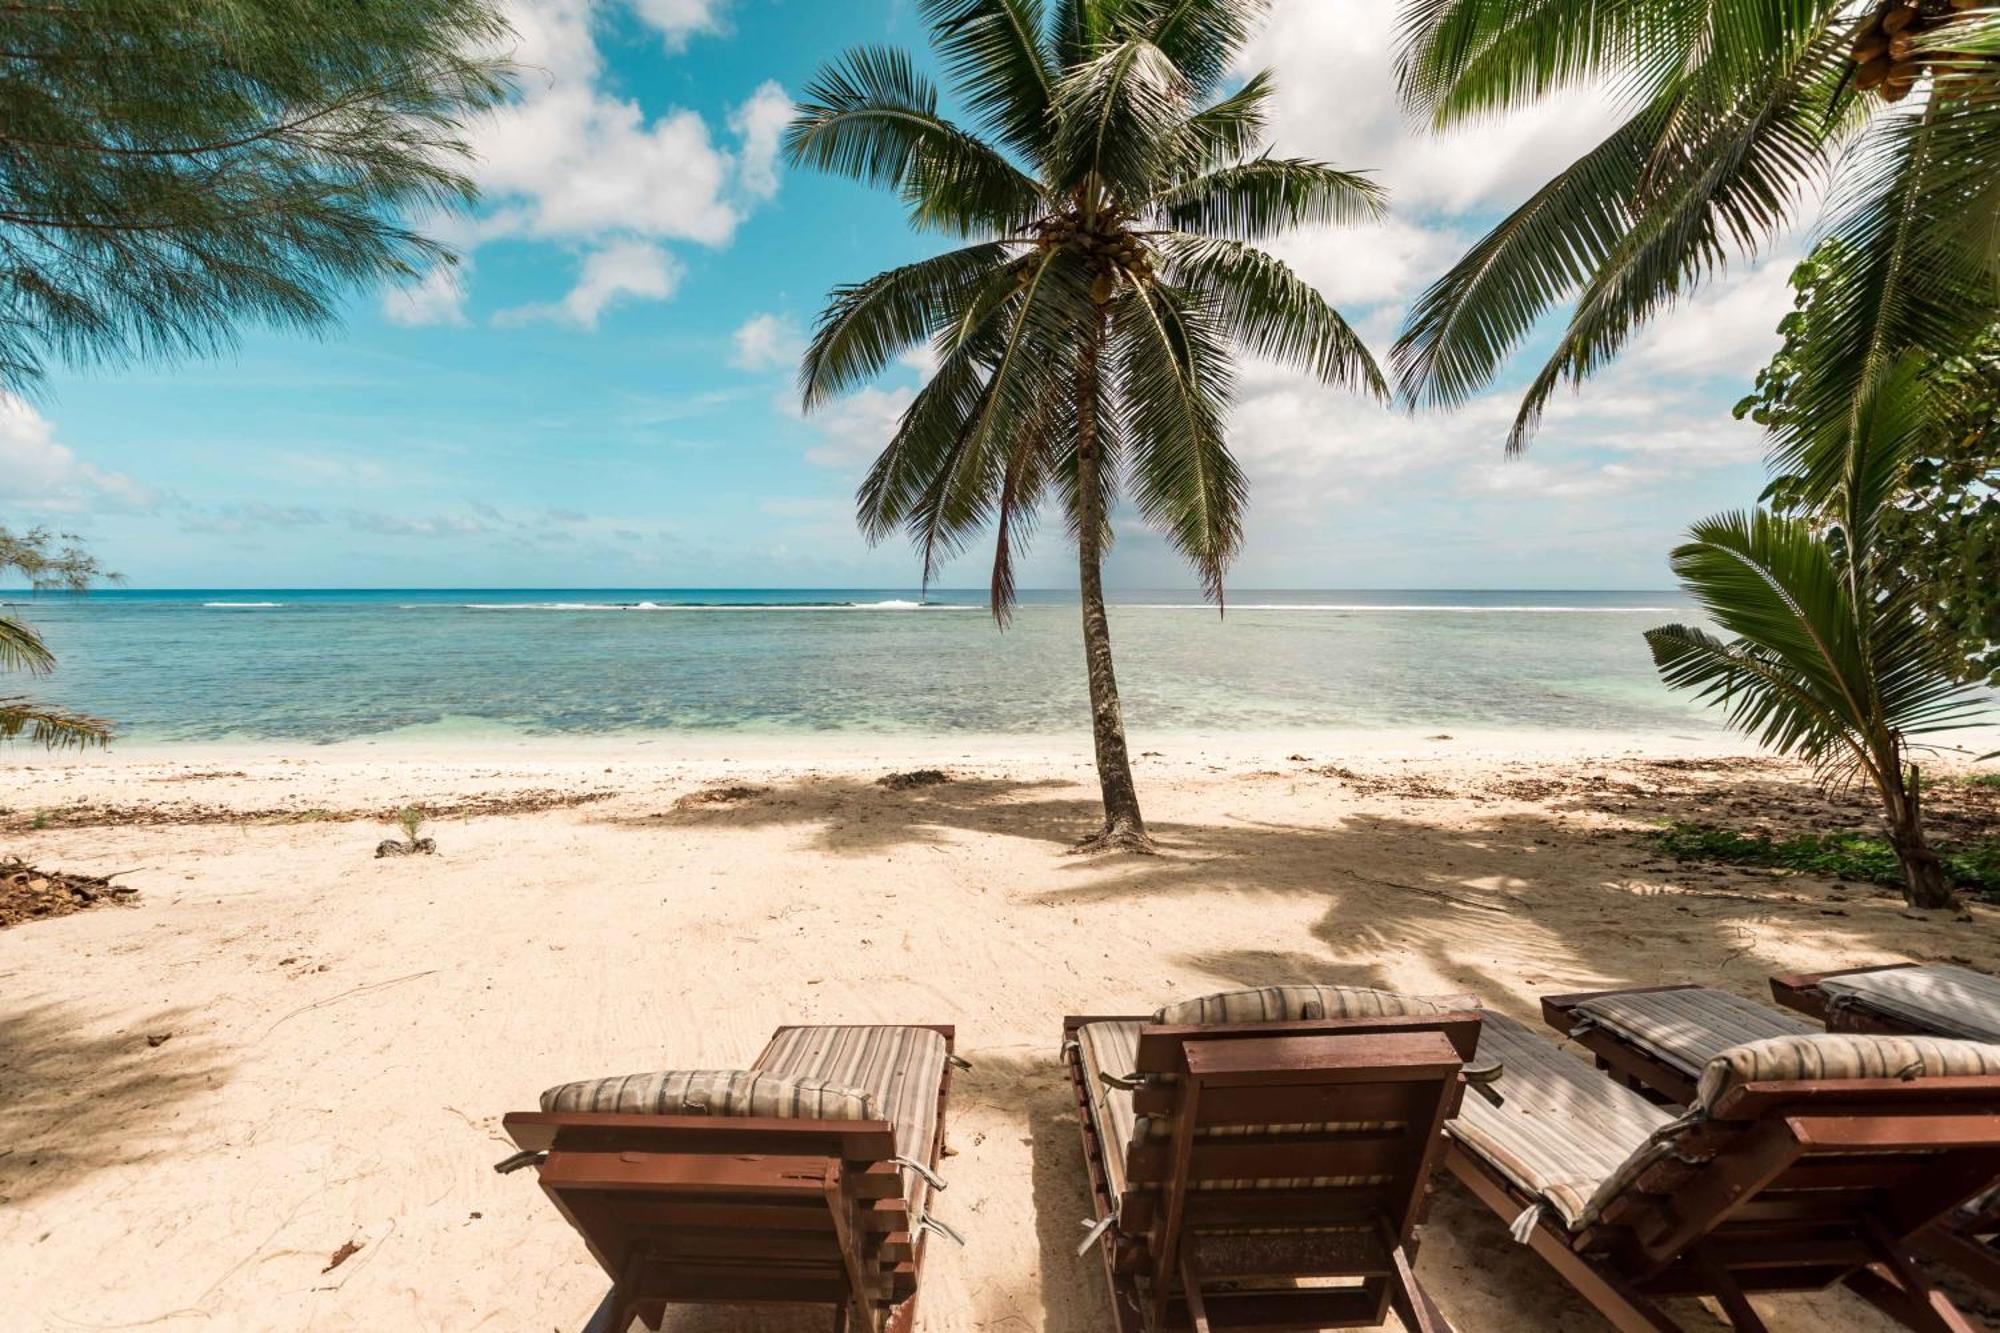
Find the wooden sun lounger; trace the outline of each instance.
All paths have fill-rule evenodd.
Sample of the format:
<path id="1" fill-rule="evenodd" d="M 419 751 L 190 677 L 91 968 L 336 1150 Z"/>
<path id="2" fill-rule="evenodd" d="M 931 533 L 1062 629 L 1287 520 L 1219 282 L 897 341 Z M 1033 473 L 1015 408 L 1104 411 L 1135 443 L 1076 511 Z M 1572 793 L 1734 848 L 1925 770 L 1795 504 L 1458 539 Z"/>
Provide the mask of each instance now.
<path id="1" fill-rule="evenodd" d="M 1750 1081 L 1729 1085 L 1699 1117 L 1680 1120 L 1511 1021 L 1490 1017 L 1481 1049 L 1505 1062 L 1501 1111 L 1471 1104 L 1450 1130 L 1449 1168 L 1615 1326 L 1630 1333 L 1664 1333 L 1682 1328 L 1657 1304 L 1661 1298 L 1698 1295 L 1716 1298 L 1733 1328 L 1766 1329 L 1747 1299 L 1752 1294 L 1816 1290 L 1842 1282 L 1911 1329 L 1935 1333 L 1969 1333 L 1973 1326 L 1917 1270 L 1918 1239 L 2000 1173 L 2000 1076 Z M 1584 1170 L 1564 1197 L 1528 1183 L 1546 1146 L 1612 1122 L 1631 1140 L 1629 1156 L 1610 1171 Z M 1523 1085 L 1514 1073 L 1538 1067 L 1539 1086 Z"/>
<path id="2" fill-rule="evenodd" d="M 1542 997 L 1542 1017 L 1554 1030 L 1590 1051 L 1599 1069 L 1658 1103 L 1678 1107 L 1693 1102 L 1699 1075 L 1709 1059 L 1736 1040 L 1813 1031 L 1807 1024 L 1783 1012 L 1756 1005 L 1726 992 L 1690 985 L 1586 992 Z M 1953 1268 L 1992 1291 L 2000 1292 L 2000 1255 L 1992 1239 L 2000 1230 L 2000 1189 L 1989 1189 L 1985 1195 L 1910 1241 L 1920 1254 Z M 1638 1040 L 1633 1022 L 1621 1021 L 1632 999 L 1647 1003 L 1648 1008 L 1680 1009 L 1692 1016 L 1689 1022 L 1714 1021 L 1722 1031 L 1698 1032 L 1690 1026 L 1670 1034 L 1655 1029 L 1650 1040 Z"/>
<path id="3" fill-rule="evenodd" d="M 542 1111 L 504 1115 L 503 1127 L 522 1152 L 498 1165 L 502 1171 L 537 1163 L 540 1185 L 615 1284 L 591 1327 L 624 1333 L 634 1317 L 657 1330 L 671 1304 L 819 1305 L 831 1309 L 835 1332 L 905 1333 L 911 1326 L 927 1231 L 911 1207 L 913 1171 L 898 1164 L 897 1128 L 887 1119 L 854 1120 Z M 947 1055 L 935 1091 L 936 1119 L 924 1163 L 934 1171 L 943 1151 L 954 1029 L 944 1025 L 918 1025 L 943 1036 Z M 832 1029 L 779 1028 L 766 1055 L 788 1034 Z"/>
<path id="4" fill-rule="evenodd" d="M 1776 1003 L 1823 1023 L 1828 1030 L 1890 1034 L 1925 1034 L 1984 1041 L 2000 1041 L 2000 980 L 1969 969 L 1947 965 L 1892 964 L 1812 973 L 1782 973 L 1771 977 L 1770 988 Z M 1926 984 L 1935 988 L 1926 994 L 1918 988 Z"/>
<path id="5" fill-rule="evenodd" d="M 1448 1333 L 1449 1327 L 1411 1274 L 1414 1232 L 1443 1143 L 1441 1127 L 1457 1110 L 1481 1025 L 1477 1012 L 1172 1027 L 1141 1018 L 1066 1017 L 1064 1052 L 1075 1095 L 1096 1216 L 1108 1231 L 1099 1247 L 1109 1276 L 1119 1333 L 1316 1330 L 1380 1325 L 1393 1307 L 1411 1333 Z M 1117 1024 L 1132 1045 L 1131 1112 L 1166 1130 L 1116 1141 L 1099 1122 L 1099 1093 L 1080 1032 L 1098 1024 Z"/>

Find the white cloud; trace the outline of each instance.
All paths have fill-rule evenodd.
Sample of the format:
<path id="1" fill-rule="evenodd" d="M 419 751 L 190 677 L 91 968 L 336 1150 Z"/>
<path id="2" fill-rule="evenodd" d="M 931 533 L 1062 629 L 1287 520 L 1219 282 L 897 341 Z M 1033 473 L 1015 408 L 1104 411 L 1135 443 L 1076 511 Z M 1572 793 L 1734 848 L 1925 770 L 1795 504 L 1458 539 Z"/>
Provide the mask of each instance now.
<path id="1" fill-rule="evenodd" d="M 1788 278 L 1802 256 L 1797 249 L 1786 248 L 1757 265 L 1708 284 L 1643 333 L 1627 356 L 1631 365 L 1671 375 L 1724 375 L 1740 383 L 1746 392 L 1760 370 L 1783 343 L 1776 327 L 1795 302 Z"/>
<path id="2" fill-rule="evenodd" d="M 726 6 L 726 0 L 634 0 L 634 7 L 642 19 L 659 32 L 670 52 L 682 50 L 691 35 L 718 32 L 722 29 L 721 12 Z"/>
<path id="3" fill-rule="evenodd" d="M 674 288 L 655 265 L 644 283 L 605 286 L 587 270 L 594 258 L 628 242 L 684 242 L 714 247 L 730 243 L 749 208 L 777 193 L 779 141 L 792 103 L 776 82 L 763 83 L 728 119 L 735 142 L 719 142 L 704 117 L 686 108 L 657 108 L 612 91 L 594 27 L 608 14 L 613 0 L 510 0 L 506 12 L 517 36 L 511 55 L 524 71 L 520 95 L 471 128 L 469 136 L 487 209 L 474 220 L 439 219 L 439 236 L 468 250 L 498 238 L 550 241 L 590 250 L 585 270 L 560 308 L 573 323 L 591 326 L 593 292 L 627 296 L 666 295 Z M 692 34 L 721 31 L 725 0 L 626 0 L 638 17 L 677 52 Z M 455 322 L 464 297 L 440 281 L 385 312 L 402 322 Z"/>
<path id="4" fill-rule="evenodd" d="M 1400 210 L 1435 208 L 1459 213 L 1482 205 L 1513 205 L 1601 139 L 1615 122 L 1612 100 L 1594 90 L 1568 93 L 1527 112 L 1437 135 L 1418 130 L 1403 110 L 1395 88 L 1394 63 L 1399 6 L 1393 4 L 1337 5 L 1320 0 L 1278 0 L 1265 28 L 1238 62 L 1245 71 L 1271 67 L 1279 80 L 1274 129 L 1284 152 L 1317 156 L 1349 169 L 1374 169 Z"/>
<path id="5" fill-rule="evenodd" d="M 823 433 L 825 443 L 807 450 L 806 460 L 820 466 L 850 468 L 872 462 L 893 436 L 901 418 L 916 395 L 909 388 L 883 389 L 869 386 L 816 412 L 811 419 Z"/>
<path id="6" fill-rule="evenodd" d="M 595 328 L 602 314 L 615 303 L 630 297 L 664 300 L 673 294 L 684 272 L 683 265 L 661 246 L 635 240 L 612 241 L 585 257 L 577 283 L 560 302 L 516 307 L 496 315 L 497 323 L 516 324 L 542 319 L 567 322 L 583 328 Z"/>
<path id="7" fill-rule="evenodd" d="M 733 335 L 734 349 L 732 364 L 741 369 L 752 371 L 769 371 L 789 366 L 797 361 L 805 346 L 804 336 L 795 321 L 787 317 L 767 313 L 754 316 L 737 329 Z"/>
<path id="8" fill-rule="evenodd" d="M 470 267 L 468 260 L 458 265 L 438 264 L 415 285 L 390 290 L 382 297 L 382 312 L 390 322 L 407 327 L 438 325 L 461 325 L 466 324 L 464 270 Z"/>
<path id="9" fill-rule="evenodd" d="M 72 450 L 56 441 L 54 425 L 27 402 L 11 394 L 0 392 L 0 498 L 23 508 L 63 513 L 109 508 L 127 510 L 148 508 L 159 502 L 157 493 L 125 474 L 109 471 L 79 459 Z"/>
<path id="10" fill-rule="evenodd" d="M 783 88 L 776 81 L 767 81 L 730 117 L 730 126 L 741 142 L 738 164 L 739 182 L 745 193 L 756 199 L 769 199 L 776 194 L 778 187 L 777 165 L 783 132 L 794 115 L 794 104 Z"/>

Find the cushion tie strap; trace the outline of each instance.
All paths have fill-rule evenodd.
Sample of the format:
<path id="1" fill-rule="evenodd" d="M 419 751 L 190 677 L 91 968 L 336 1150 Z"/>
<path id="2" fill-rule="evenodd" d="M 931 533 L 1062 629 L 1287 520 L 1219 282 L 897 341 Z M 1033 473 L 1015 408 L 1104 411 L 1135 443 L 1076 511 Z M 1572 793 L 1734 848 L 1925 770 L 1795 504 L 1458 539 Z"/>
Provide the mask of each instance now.
<path id="1" fill-rule="evenodd" d="M 918 1217 L 916 1224 L 919 1230 L 933 1231 L 946 1237 L 961 1247 L 966 1246 L 966 1240 L 958 1231 L 937 1219 L 926 1211 Z"/>
<path id="2" fill-rule="evenodd" d="M 1086 1233 L 1076 1252 L 1078 1257 L 1082 1257 L 1107 1236 L 1113 1232 L 1116 1226 L 1116 1215 L 1100 1218 L 1093 1222 L 1087 1219 L 1080 1224 L 1086 1228 Z"/>
<path id="3" fill-rule="evenodd" d="M 1497 1059 L 1487 1063 L 1463 1067 L 1463 1076 L 1471 1089 L 1496 1107 L 1504 1106 L 1505 1098 L 1495 1086 L 1504 1073 L 1504 1064 Z"/>
<path id="4" fill-rule="evenodd" d="M 946 1059 L 948 1064 L 957 1069 L 969 1071 L 974 1067 L 971 1062 L 953 1052 L 947 1052 Z"/>
<path id="5" fill-rule="evenodd" d="M 1106 1086 L 1121 1091 L 1134 1091 L 1144 1086 L 1145 1080 L 1143 1076 L 1138 1074 L 1116 1075 L 1101 1071 L 1098 1078 Z"/>
<path id="6" fill-rule="evenodd" d="M 511 1155 L 493 1166 L 496 1173 L 507 1174 L 531 1165 L 539 1165 L 547 1156 L 546 1152 L 533 1150 L 525 1150 Z"/>
<path id="7" fill-rule="evenodd" d="M 924 1179 L 932 1189 L 942 1192 L 948 1188 L 947 1182 L 928 1166 L 909 1157 L 898 1156 L 888 1159 L 891 1164 L 912 1171 Z"/>
<path id="8" fill-rule="evenodd" d="M 1541 1222 L 1547 1206 L 1537 1201 L 1519 1214 L 1509 1228 L 1510 1234 L 1517 1244 L 1526 1245 L 1530 1243 L 1537 1227 Z"/>
<path id="9" fill-rule="evenodd" d="M 1566 1031 L 1566 1040 L 1578 1040 L 1598 1028 L 1598 1024 L 1593 1020 L 1587 1017 L 1582 1019 L 1574 1026 Z"/>

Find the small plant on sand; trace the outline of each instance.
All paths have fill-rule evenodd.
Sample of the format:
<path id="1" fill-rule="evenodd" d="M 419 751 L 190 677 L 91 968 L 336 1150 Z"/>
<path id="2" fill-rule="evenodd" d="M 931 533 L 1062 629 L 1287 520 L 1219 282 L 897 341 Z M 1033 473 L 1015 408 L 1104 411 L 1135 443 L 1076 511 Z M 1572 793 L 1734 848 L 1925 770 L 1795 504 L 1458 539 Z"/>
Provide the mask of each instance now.
<path id="1" fill-rule="evenodd" d="M 419 836 L 427 818 L 422 808 L 416 805 L 407 805 L 395 812 L 395 822 L 404 832 L 405 840 L 386 839 L 377 845 L 376 858 L 436 853 L 435 839 Z"/>

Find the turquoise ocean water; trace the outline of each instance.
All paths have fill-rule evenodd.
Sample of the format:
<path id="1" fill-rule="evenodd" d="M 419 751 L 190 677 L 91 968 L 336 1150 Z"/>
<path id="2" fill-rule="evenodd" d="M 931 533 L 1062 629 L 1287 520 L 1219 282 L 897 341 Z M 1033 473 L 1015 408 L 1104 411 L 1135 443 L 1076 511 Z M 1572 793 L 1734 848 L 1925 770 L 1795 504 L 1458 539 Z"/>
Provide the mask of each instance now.
<path id="1" fill-rule="evenodd" d="M 1086 720 L 1078 615 L 1073 595 L 1031 593 L 1004 634 L 984 611 L 980 592 L 587 590 L 112 591 L 76 597 L 9 595 L 12 611 L 39 628 L 61 660 L 57 675 L 31 686 L 37 696 L 113 719 L 129 741 L 333 741 L 401 732 L 568 736 L 726 730 L 768 732 L 1079 734 Z M 1188 593 L 1121 593 L 1113 610 L 1113 634 L 1129 721 L 1135 732 L 1273 732 L 1294 729 L 1582 729 L 1644 734 L 1714 735 L 1713 717 L 1659 686 L 1640 635 L 1650 626 L 1695 614 L 1678 594 L 1659 592 L 1244 591 L 1234 592 L 1225 618 Z"/>

